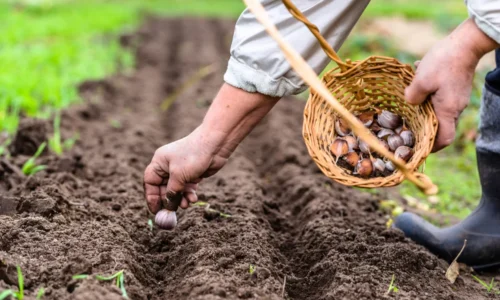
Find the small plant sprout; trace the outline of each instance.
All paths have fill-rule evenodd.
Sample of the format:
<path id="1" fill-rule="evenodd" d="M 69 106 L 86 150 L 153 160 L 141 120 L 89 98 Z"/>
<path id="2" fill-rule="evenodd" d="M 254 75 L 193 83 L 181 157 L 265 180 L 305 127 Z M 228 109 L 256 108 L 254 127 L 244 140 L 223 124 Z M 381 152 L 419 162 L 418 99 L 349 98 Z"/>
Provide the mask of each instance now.
<path id="1" fill-rule="evenodd" d="M 250 264 L 249 267 L 249 274 L 252 275 L 255 273 L 256 267 L 252 264 Z"/>
<path id="2" fill-rule="evenodd" d="M 53 127 L 54 127 L 54 131 L 53 135 L 49 140 L 49 146 L 50 150 L 59 156 L 62 155 L 63 151 L 71 149 L 79 137 L 77 133 L 71 138 L 67 139 L 63 142 L 62 139 L 60 129 L 61 118 L 60 113 L 57 113 L 54 118 Z"/>
<path id="3" fill-rule="evenodd" d="M 152 219 L 148 219 L 148 226 L 151 232 L 153 232 L 153 220 Z"/>
<path id="4" fill-rule="evenodd" d="M 45 291 L 43 287 L 41 287 L 38 291 L 37 293 L 36 300 L 38 300 L 42 299 L 43 295 L 44 295 Z"/>
<path id="5" fill-rule="evenodd" d="M 118 129 L 122 128 L 122 124 L 119 120 L 115 119 L 111 119 L 109 122 L 111 127 L 114 127 L 112 128 Z"/>
<path id="6" fill-rule="evenodd" d="M 3 300 L 9 298 L 7 297 L 11 297 L 18 300 L 23 300 L 24 298 L 24 280 L 22 272 L 20 266 L 17 266 L 18 282 L 18 291 L 16 292 L 10 289 L 9 290 L 5 290 L 0 293 L 0 300 Z"/>
<path id="7" fill-rule="evenodd" d="M 122 270 L 110 276 L 94 275 L 96 276 L 94 276 L 96 280 L 101 281 L 110 281 L 115 280 L 115 282 L 116 286 L 120 289 L 124 298 L 128 299 L 128 295 L 126 291 L 125 286 L 124 284 L 125 280 L 124 270 Z M 86 279 L 92 277 L 91 275 L 83 274 L 78 274 L 80 275 L 76 275 L 72 276 L 72 279 L 77 280 Z"/>
<path id="8" fill-rule="evenodd" d="M 396 293 L 399 291 L 399 288 L 395 286 L 394 281 L 395 283 L 395 276 L 393 273 L 392 277 L 389 287 L 385 294 L 385 295 L 389 295 L 391 292 Z"/>
<path id="9" fill-rule="evenodd" d="M 490 293 L 493 291 L 498 294 L 500 291 L 495 287 L 496 285 L 494 281 L 494 278 L 492 278 L 490 283 L 488 284 L 482 280 L 478 277 L 474 275 L 471 276 L 484 287 L 485 287 L 488 293 Z"/>
<path id="10" fill-rule="evenodd" d="M 25 162 L 22 168 L 23 175 L 24 174 L 28 176 L 32 175 L 46 168 L 46 166 L 44 165 L 37 165 L 35 161 L 41 154 L 45 148 L 46 146 L 46 142 L 43 142 L 38 148 L 35 154 L 29 159 Z"/>

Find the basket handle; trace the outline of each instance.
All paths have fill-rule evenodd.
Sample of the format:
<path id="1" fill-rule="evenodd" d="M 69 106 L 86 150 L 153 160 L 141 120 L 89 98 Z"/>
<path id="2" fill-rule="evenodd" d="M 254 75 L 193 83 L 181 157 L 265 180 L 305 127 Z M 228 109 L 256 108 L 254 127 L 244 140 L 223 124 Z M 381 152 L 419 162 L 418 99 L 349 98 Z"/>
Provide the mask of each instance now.
<path id="1" fill-rule="evenodd" d="M 332 108 L 343 118 L 348 122 L 353 132 L 364 141 L 374 150 L 381 155 L 393 162 L 396 167 L 400 170 L 406 178 L 412 182 L 428 195 L 433 195 L 437 193 L 438 189 L 427 176 L 423 177 L 419 174 L 420 180 L 412 170 L 408 169 L 404 161 L 400 159 L 396 159 L 396 157 L 381 145 L 376 137 L 354 116 L 343 106 L 339 102 L 330 92 L 311 67 L 307 63 L 284 39 L 269 17 L 259 0 L 243 0 L 257 19 L 265 28 L 268 33 L 278 44 L 290 64 L 306 83 L 327 101 Z"/>
<path id="2" fill-rule="evenodd" d="M 298 8 L 293 4 L 291 0 L 282 0 L 283 3 L 292 15 L 296 19 L 306 25 L 307 27 L 316 38 L 323 50 L 332 61 L 335 61 L 340 68 L 343 73 L 347 68 L 347 64 L 341 59 L 333 48 L 321 34 L 317 26 L 310 22 Z"/>

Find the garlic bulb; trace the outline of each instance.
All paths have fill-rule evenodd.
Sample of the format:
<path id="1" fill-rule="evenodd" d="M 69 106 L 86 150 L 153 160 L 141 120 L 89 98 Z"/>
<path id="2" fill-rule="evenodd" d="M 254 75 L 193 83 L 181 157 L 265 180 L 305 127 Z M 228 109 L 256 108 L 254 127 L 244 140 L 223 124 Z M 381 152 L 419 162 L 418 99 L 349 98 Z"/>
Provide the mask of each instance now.
<path id="1" fill-rule="evenodd" d="M 384 172 L 385 168 L 385 163 L 379 158 L 374 158 L 372 162 L 375 170 L 380 172 Z"/>
<path id="2" fill-rule="evenodd" d="M 398 135 L 396 134 L 392 134 L 394 135 L 390 135 L 387 139 L 387 142 L 391 151 L 394 151 L 399 147 L 405 144 L 404 143 L 403 139 Z"/>
<path id="3" fill-rule="evenodd" d="M 365 158 L 365 159 L 360 160 L 356 166 L 356 168 L 355 172 L 362 177 L 368 177 L 371 175 L 373 171 L 373 167 L 372 162 L 369 158 Z"/>
<path id="4" fill-rule="evenodd" d="M 353 167 L 355 167 L 357 164 L 359 160 L 359 156 L 358 153 L 354 152 L 348 152 L 343 158 L 347 163 Z"/>
<path id="5" fill-rule="evenodd" d="M 392 171 L 391 172 L 395 170 L 395 167 L 393 163 L 391 162 L 393 161 L 386 161 L 385 163 L 385 167 L 388 171 Z"/>
<path id="6" fill-rule="evenodd" d="M 401 158 L 402 159 L 406 162 L 413 156 L 413 150 L 407 146 L 400 146 L 395 150 L 394 154 L 397 158 Z"/>
<path id="7" fill-rule="evenodd" d="M 347 122 L 341 118 L 340 118 L 336 120 L 335 125 L 335 130 L 338 135 L 343 137 L 349 134 L 351 131 Z"/>
<path id="8" fill-rule="evenodd" d="M 384 128 L 383 128 L 378 132 L 377 136 L 379 139 L 383 139 L 387 140 L 387 139 L 389 136 L 394 134 L 394 131 L 390 129 Z"/>
<path id="9" fill-rule="evenodd" d="M 337 159 L 344 155 L 348 153 L 349 149 L 347 141 L 344 140 L 340 138 L 336 138 L 332 144 L 330 148 L 331 151 L 333 155 L 334 155 L 338 158 Z"/>
<path id="10" fill-rule="evenodd" d="M 379 125 L 385 128 L 391 129 L 395 129 L 401 124 L 402 120 L 402 118 L 398 115 L 389 111 L 385 110 L 383 110 L 378 116 L 378 121 Z"/>
<path id="11" fill-rule="evenodd" d="M 365 112 L 364 112 L 357 116 L 358 118 L 366 127 L 370 127 L 372 124 L 374 120 L 374 118 L 375 112 L 369 111 Z"/>
<path id="12" fill-rule="evenodd" d="M 370 148 L 368 144 L 362 140 L 360 139 L 358 139 L 358 142 L 359 148 L 362 153 L 369 154 L 370 152 Z"/>
<path id="13" fill-rule="evenodd" d="M 415 140 L 414 136 L 412 132 L 408 130 L 407 130 L 400 132 L 400 135 L 402 138 L 404 142 L 404 145 L 409 147 L 413 147 Z"/>
<path id="14" fill-rule="evenodd" d="M 177 220 L 176 213 L 175 211 L 170 211 L 166 209 L 162 209 L 156 214 L 155 218 L 155 222 L 161 229 L 170 230 L 174 229 L 175 228 L 177 224 Z"/>
<path id="15" fill-rule="evenodd" d="M 358 150 L 359 148 L 358 142 L 356 138 L 354 136 L 348 135 L 350 136 L 345 136 L 344 138 L 347 142 L 348 143 L 349 151 L 351 151 Z"/>

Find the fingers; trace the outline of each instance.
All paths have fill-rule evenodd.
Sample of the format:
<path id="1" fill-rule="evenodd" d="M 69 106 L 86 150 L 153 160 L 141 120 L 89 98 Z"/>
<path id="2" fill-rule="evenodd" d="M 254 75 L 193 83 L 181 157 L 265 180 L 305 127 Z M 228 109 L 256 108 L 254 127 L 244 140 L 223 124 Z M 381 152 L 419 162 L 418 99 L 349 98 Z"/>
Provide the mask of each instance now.
<path id="1" fill-rule="evenodd" d="M 417 105 L 423 103 L 428 97 L 428 96 L 436 91 L 430 87 L 428 83 L 424 81 L 426 79 L 421 79 L 421 76 L 417 74 L 409 86 L 405 90 L 405 98 L 408 103 L 413 105 Z"/>
<path id="2" fill-rule="evenodd" d="M 447 114 L 440 114 L 436 111 L 436 116 L 438 120 L 439 125 L 438 130 L 432 152 L 436 152 L 444 148 L 452 143 L 455 137 L 457 121 L 457 117 L 450 116 Z"/>
<path id="3" fill-rule="evenodd" d="M 152 212 L 150 213 L 156 214 L 161 208 L 161 185 L 163 181 L 163 177 L 159 175 L 164 171 L 159 171 L 159 167 L 152 163 L 146 168 L 144 175 L 144 192 L 148 208 Z"/>
<path id="4" fill-rule="evenodd" d="M 418 67 L 421 61 L 419 60 L 414 62 L 415 68 L 419 69 L 418 68 Z"/>

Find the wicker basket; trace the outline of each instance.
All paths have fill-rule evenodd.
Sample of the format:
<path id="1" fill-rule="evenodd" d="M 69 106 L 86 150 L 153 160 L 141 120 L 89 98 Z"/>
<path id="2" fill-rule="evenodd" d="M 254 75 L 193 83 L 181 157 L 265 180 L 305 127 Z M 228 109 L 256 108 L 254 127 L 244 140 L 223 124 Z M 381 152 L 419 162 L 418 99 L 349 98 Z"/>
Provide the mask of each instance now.
<path id="1" fill-rule="evenodd" d="M 266 14 L 264 8 L 255 0 L 244 0 L 272 37 L 277 41 L 289 62 L 295 70 L 311 87 L 311 93 L 304 110 L 303 137 L 312 158 L 326 176 L 345 185 L 371 188 L 376 187 L 387 187 L 399 184 L 406 178 L 413 182 L 427 194 L 437 194 L 437 188 L 426 175 L 416 172 L 431 151 L 437 131 L 438 123 L 432 105 L 429 101 L 417 106 L 409 106 L 404 99 L 404 90 L 413 79 L 413 71 L 410 66 L 390 57 L 373 56 L 361 61 L 351 62 L 350 60 L 342 61 L 333 49 L 321 35 L 317 27 L 311 23 L 293 4 L 290 0 L 282 0 L 292 15 L 307 26 L 316 38 L 329 58 L 338 66 L 326 73 L 320 82 L 315 74 L 300 56 L 281 36 Z M 348 171 L 337 165 L 335 158 L 329 150 L 336 136 L 334 125 L 339 116 L 348 122 L 353 132 L 376 152 L 392 161 L 398 169 L 392 174 L 386 177 L 361 178 L 353 175 Z M 375 136 L 361 124 L 354 114 L 376 108 L 392 111 L 403 117 L 407 125 L 415 136 L 414 154 L 407 164 L 382 147 Z"/>

